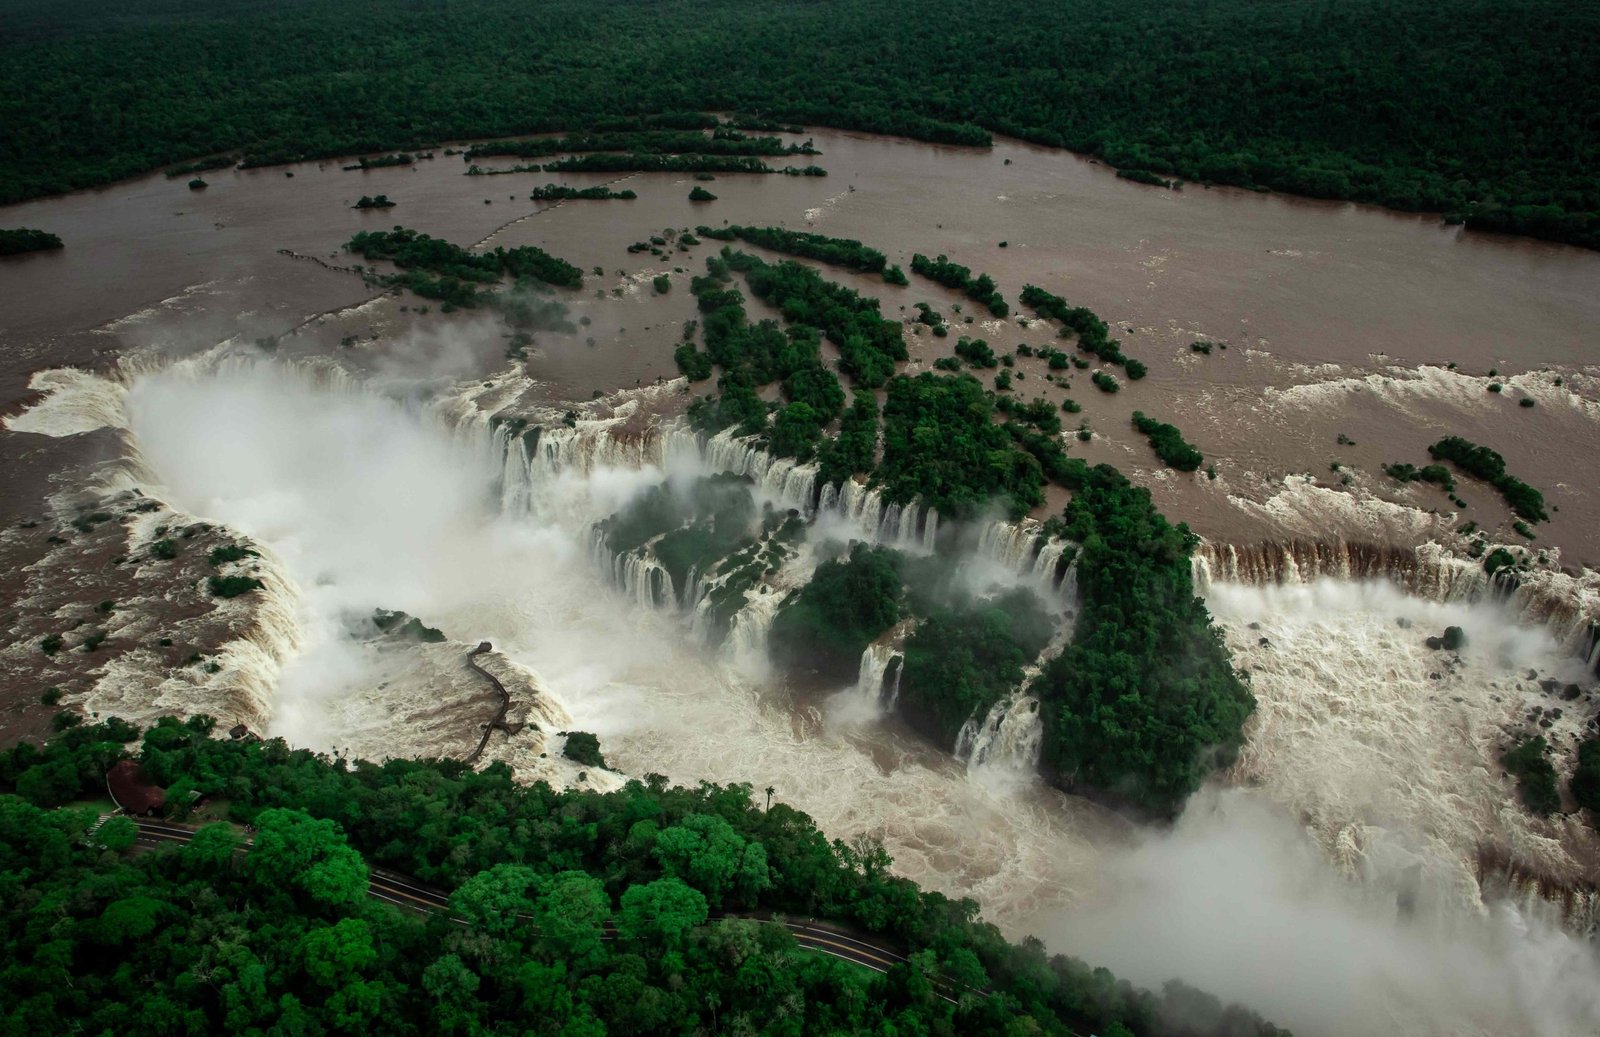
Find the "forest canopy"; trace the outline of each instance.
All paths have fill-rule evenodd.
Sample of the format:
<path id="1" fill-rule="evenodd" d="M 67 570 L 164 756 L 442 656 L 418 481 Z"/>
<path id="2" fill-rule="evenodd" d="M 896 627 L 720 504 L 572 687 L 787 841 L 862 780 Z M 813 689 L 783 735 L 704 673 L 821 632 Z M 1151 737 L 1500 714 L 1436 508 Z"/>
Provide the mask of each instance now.
<path id="1" fill-rule="evenodd" d="M 1299 4 L 1071 0 L 1046 6 L 1005 0 L 978 19 L 954 0 L 920 0 L 888 6 L 856 0 L 795 4 L 675 3 L 484 0 L 468 5 L 302 0 L 272 6 L 238 0 L 197 5 L 171 0 L 129 6 L 94 0 L 67 5 L 0 0 L 0 204 L 108 181 L 203 156 L 238 151 L 248 163 L 401 150 L 436 141 L 542 132 L 705 128 L 704 111 L 761 112 L 749 125 L 800 123 L 895 134 L 947 144 L 987 146 L 994 132 L 1096 155 L 1128 171 L 1447 213 L 1474 225 L 1600 247 L 1600 75 L 1600 6 L 1547 0 L 1315 1 Z"/>
<path id="2" fill-rule="evenodd" d="M 749 785 L 672 787 L 657 775 L 608 793 L 518 784 L 502 762 L 477 771 L 455 760 L 334 761 L 273 741 L 215 739 L 209 718 L 167 719 L 142 732 L 123 721 L 70 725 L 45 748 L 23 743 L 0 757 L 0 1029 L 16 1033 L 206 1034 L 210 1033 L 559 1034 L 566 1037 L 674 1033 L 1080 1033 L 1268 1037 L 1282 1032 L 1250 1013 L 1177 983 L 1155 996 L 1032 941 L 1016 946 L 976 917 L 976 903 L 928 893 L 889 873 L 890 858 L 876 843 L 829 841 L 806 815 L 780 802 L 758 805 Z M 139 831 L 127 817 L 98 822 L 84 798 L 104 795 L 105 771 L 130 755 L 181 811 L 209 802 L 230 821 L 207 824 L 187 843 L 130 854 Z M 770 911 L 827 919 L 906 953 L 885 975 L 802 949 L 784 927 L 760 921 Z M 450 915 L 400 911 L 366 894 L 374 868 L 389 868 L 447 892 Z"/>

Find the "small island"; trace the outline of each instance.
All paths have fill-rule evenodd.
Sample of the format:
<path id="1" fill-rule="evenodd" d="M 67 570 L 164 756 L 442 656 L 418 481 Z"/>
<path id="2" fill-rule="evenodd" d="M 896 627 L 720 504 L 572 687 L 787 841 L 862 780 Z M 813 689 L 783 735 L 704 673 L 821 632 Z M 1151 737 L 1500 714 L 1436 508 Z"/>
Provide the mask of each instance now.
<path id="1" fill-rule="evenodd" d="M 0 229 L 0 255 L 14 255 L 63 248 L 63 243 L 59 237 L 52 233 L 32 228 L 16 228 L 14 229 Z"/>

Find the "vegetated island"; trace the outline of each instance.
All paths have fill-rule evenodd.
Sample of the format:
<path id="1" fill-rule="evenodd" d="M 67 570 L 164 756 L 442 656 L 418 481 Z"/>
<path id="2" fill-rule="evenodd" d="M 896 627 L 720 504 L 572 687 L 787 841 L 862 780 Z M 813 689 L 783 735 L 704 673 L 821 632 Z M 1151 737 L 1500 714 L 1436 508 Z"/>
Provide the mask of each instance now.
<path id="1" fill-rule="evenodd" d="M 1194 592 L 1188 560 L 1197 540 L 1184 526 L 1169 525 L 1143 490 L 1108 466 L 1093 467 L 1064 453 L 1058 419 L 1023 403 L 1002 405 L 968 374 L 894 374 L 894 365 L 906 357 L 902 325 L 881 318 L 877 304 L 791 260 L 773 264 L 726 246 L 690 284 L 701 312 L 706 351 L 687 341 L 677 349 L 678 365 L 691 380 L 705 381 L 720 367 L 716 393 L 695 398 L 688 411 L 693 426 L 709 435 L 730 428 L 778 456 L 818 462 L 823 485 L 859 478 L 894 502 L 936 508 L 943 522 L 961 522 L 997 506 L 1017 518 L 1044 503 L 1046 482 L 1059 484 L 1075 495 L 1063 514 L 1046 522 L 1034 551 L 1052 536 L 1066 539 L 1079 557 L 1081 609 L 1073 641 L 1032 684 L 1045 721 L 1044 769 L 1058 784 L 1144 812 L 1170 814 L 1242 745 L 1242 725 L 1255 703 Z M 910 561 L 882 548 L 839 559 L 780 607 L 768 641 L 775 661 L 834 679 L 853 674 L 866 645 L 906 618 L 919 620 L 918 650 L 936 650 L 919 632 L 937 618 L 949 644 L 965 643 L 953 631 L 964 626 L 994 649 L 975 653 L 976 674 L 954 665 L 918 664 L 908 643 L 898 709 L 948 748 L 961 725 L 982 714 L 1021 681 L 1021 659 L 1037 657 L 1036 620 L 1021 603 L 972 602 L 956 608 L 960 621 L 936 606 Z M 859 390 L 851 404 L 817 352 L 822 337 L 841 347 L 841 369 L 859 389 L 886 388 L 880 424 L 876 399 Z M 779 308 L 786 320 L 749 323 L 735 279 L 739 273 L 756 296 Z M 654 531 L 612 550 L 630 550 L 690 521 L 656 508 L 653 518 L 634 517 Z M 721 558 L 750 545 L 730 544 L 721 556 L 705 541 L 694 563 L 701 574 L 734 572 Z M 993 351 L 978 340 L 964 340 L 957 349 L 978 364 L 993 362 Z M 759 390 L 775 381 L 788 402 L 769 409 Z M 1063 552 L 1057 567 L 1064 570 L 1075 554 Z M 778 551 L 783 544 L 769 541 L 755 550 Z"/>
<path id="2" fill-rule="evenodd" d="M 15 228 L 11 229 L 0 229 L 0 256 L 17 255 L 32 252 L 60 249 L 64 246 L 62 240 L 53 233 L 31 228 Z"/>
<path id="3" fill-rule="evenodd" d="M 1139 0 L 1107 7 L 1076 0 L 1044 8 L 1006 0 L 978 23 L 954 0 L 918 0 L 889 9 L 860 0 L 760 8 L 722 3 L 684 8 L 627 2 L 600 8 L 559 0 L 532 15 L 512 0 L 484 0 L 466 11 L 423 9 L 392 0 L 362 7 L 312 0 L 283 9 L 227 0 L 200 11 L 131 11 L 108 24 L 95 9 L 57 8 L 10 11 L 0 78 L 0 118 L 8 133 L 0 159 L 0 204 L 109 181 L 203 155 L 240 150 L 247 165 L 420 148 L 428 141 L 552 132 L 710 128 L 704 110 L 744 111 L 743 126 L 825 125 L 957 145 L 988 146 L 993 132 L 1096 156 L 1136 179 L 1176 178 L 1443 213 L 1468 225 L 1600 248 L 1600 147 L 1592 59 L 1600 47 L 1600 14 L 1590 5 L 1523 0 L 1490 6 L 1451 0 L 1421 8 L 1396 0 L 1279 7 L 1223 0 L 1197 8 Z M 360 68 L 360 102 L 328 91 L 325 69 Z M 662 75 L 714 53 L 721 59 L 715 77 Z M 1008 55 L 975 67 L 965 58 L 980 49 Z M 851 83 L 848 94 L 820 93 L 818 82 Z M 632 48 L 641 37 L 654 43 L 647 63 Z"/>
<path id="4" fill-rule="evenodd" d="M 806 815 L 745 785 L 674 787 L 655 775 L 608 793 L 519 784 L 502 762 L 477 771 L 457 760 L 334 761 L 271 739 L 215 737 L 209 717 L 161 718 L 144 732 L 116 718 L 90 724 L 64 712 L 44 748 L 26 742 L 0 755 L 1 995 L 17 1032 L 53 1032 L 69 1021 L 94 1032 L 341 1032 L 605 1035 L 677 1032 L 1103 1034 L 1121 1037 L 1288 1037 L 1258 1016 L 1174 980 L 1154 995 L 1031 940 L 1013 945 L 977 916 L 977 903 L 926 892 L 889 872 L 891 858 L 871 840 L 829 841 Z M 139 812 L 165 812 L 161 823 L 98 815 L 111 773 Z M 821 921 L 836 956 L 808 950 L 776 916 Z M 154 848 L 134 852 L 146 826 L 156 834 Z"/>

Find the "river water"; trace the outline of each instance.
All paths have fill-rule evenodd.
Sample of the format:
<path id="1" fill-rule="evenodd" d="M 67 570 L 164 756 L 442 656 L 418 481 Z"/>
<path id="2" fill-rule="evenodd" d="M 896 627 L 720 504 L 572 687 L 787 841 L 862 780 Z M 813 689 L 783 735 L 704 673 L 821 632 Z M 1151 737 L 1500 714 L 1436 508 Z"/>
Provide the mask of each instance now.
<path id="1" fill-rule="evenodd" d="M 815 132 L 828 178 L 722 175 L 714 204 L 688 202 L 688 177 L 527 174 L 465 178 L 460 158 L 443 156 L 408 167 L 344 173 L 337 162 L 208 174 L 204 192 L 158 174 L 106 188 L 7 207 L 0 223 L 51 228 L 68 243 L 64 251 L 1 263 L 0 397 L 17 400 L 30 370 L 156 339 L 172 347 L 285 331 L 309 315 L 369 298 L 359 279 L 278 253 L 280 249 L 347 265 L 338 247 L 353 231 L 402 223 L 460 243 L 538 244 L 584 268 L 603 267 L 581 296 L 592 325 L 569 341 L 547 336 L 529 371 L 555 394 L 579 398 L 675 374 L 669 352 L 694 307 L 684 286 L 662 298 L 639 286 L 657 271 L 702 272 L 702 248 L 664 263 L 626 254 L 627 245 L 663 228 L 712 223 L 780 224 L 859 239 L 907 265 L 912 252 L 941 253 L 996 278 L 1009 299 L 1031 282 L 1099 312 L 1152 371 L 1146 381 L 1107 398 L 1078 374 L 1069 390 L 1045 383 L 1042 363 L 1022 360 L 1016 395 L 1077 399 L 1097 439 L 1077 449 L 1092 460 L 1112 461 L 1152 486 L 1164 508 L 1214 539 L 1246 539 L 1292 531 L 1371 539 L 1436 535 L 1454 506 L 1437 489 L 1396 486 L 1378 470 L 1384 462 L 1426 462 L 1425 444 L 1455 431 L 1502 451 L 1512 472 L 1541 489 L 1558 511 L 1539 531 L 1538 547 L 1561 546 L 1568 564 L 1600 562 L 1600 506 L 1587 491 L 1598 471 L 1589 444 L 1600 428 L 1600 253 L 1461 231 L 1427 217 L 1229 189 L 1161 190 L 1117 179 L 1109 169 L 1070 154 L 1004 141 L 985 151 L 834 132 Z M 1216 480 L 1164 471 L 1126 421 L 1135 408 L 1176 423 L 1218 468 Z M 319 349 L 350 333 L 396 338 L 438 322 L 385 302 L 326 328 Z M 919 279 L 904 290 L 835 270 L 836 277 L 881 297 L 888 314 L 925 299 L 955 321 L 956 295 Z M 638 201 L 529 204 L 527 190 L 548 181 L 626 184 Z M 1339 519 L 1307 520 L 1298 473 L 1360 501 L 1396 501 L 1405 508 L 1335 508 Z M 1004 346 L 1049 342 L 1049 331 L 1007 320 L 956 326 Z M 1510 517 L 1491 489 L 1463 479 L 1464 519 L 1502 528 Z M 358 195 L 382 193 L 400 204 L 381 213 L 350 210 Z M 915 358 L 926 364 L 952 344 L 929 336 L 913 340 Z M 1197 337 L 1229 344 L 1206 358 L 1187 348 Z M 1488 393 L 1491 369 L 1506 391 Z"/>

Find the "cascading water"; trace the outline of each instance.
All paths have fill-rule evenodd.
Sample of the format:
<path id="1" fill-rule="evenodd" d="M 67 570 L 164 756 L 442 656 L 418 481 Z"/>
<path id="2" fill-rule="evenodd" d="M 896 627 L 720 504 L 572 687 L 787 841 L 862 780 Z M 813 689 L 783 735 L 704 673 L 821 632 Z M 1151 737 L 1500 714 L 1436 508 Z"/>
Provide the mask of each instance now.
<path id="1" fill-rule="evenodd" d="M 1015 776 L 1031 776 L 1036 772 L 1042 750 L 1044 733 L 1038 700 L 1026 694 L 1014 693 L 996 702 L 981 721 L 969 718 L 958 734 L 954 755 L 971 770 L 990 769 L 1004 771 Z"/>
<path id="2" fill-rule="evenodd" d="M 1491 577 L 1478 559 L 1463 557 L 1434 542 L 1411 547 L 1337 541 L 1329 543 L 1295 541 L 1244 546 L 1203 542 L 1192 559 L 1196 590 L 1203 595 L 1214 582 L 1263 586 L 1305 584 L 1329 578 L 1345 581 L 1383 579 L 1419 597 L 1442 603 L 1508 602 L 1519 622 L 1543 626 L 1566 651 L 1585 659 L 1591 672 L 1600 660 L 1600 574 L 1587 571 L 1577 577 L 1548 567 L 1520 573 L 1504 568 Z"/>
<path id="3" fill-rule="evenodd" d="M 892 705 L 893 698 L 897 695 L 900 666 L 896 664 L 896 660 L 904 661 L 893 641 L 879 641 L 868 645 L 861 656 L 856 687 L 856 694 L 870 703 Z M 890 685 L 888 680 L 892 664 L 894 668 L 894 683 Z"/>

